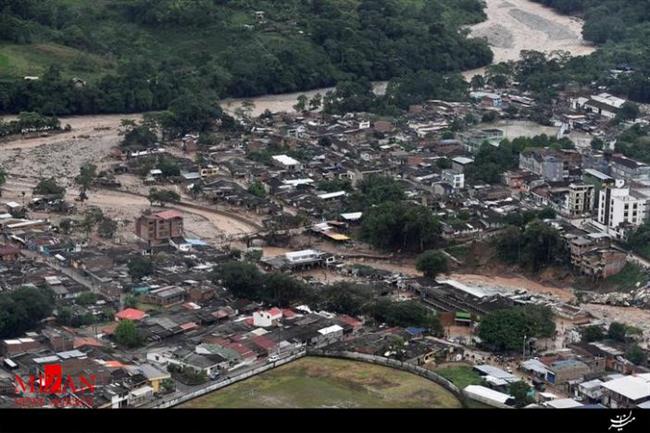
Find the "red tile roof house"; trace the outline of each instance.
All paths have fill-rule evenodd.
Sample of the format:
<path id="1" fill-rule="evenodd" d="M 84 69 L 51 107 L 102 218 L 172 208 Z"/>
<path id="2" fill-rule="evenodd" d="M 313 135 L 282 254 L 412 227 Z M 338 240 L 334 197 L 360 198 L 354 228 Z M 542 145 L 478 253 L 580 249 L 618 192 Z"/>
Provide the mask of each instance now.
<path id="1" fill-rule="evenodd" d="M 276 349 L 279 344 L 267 337 L 263 336 L 255 336 L 249 339 L 254 345 L 260 348 L 264 351 L 266 355 L 273 353 Z"/>
<path id="2" fill-rule="evenodd" d="M 253 322 L 254 326 L 264 327 L 268 327 L 273 325 L 277 321 L 282 318 L 283 315 L 282 310 L 276 307 L 274 307 L 268 310 L 257 311 L 253 313 Z"/>
<path id="3" fill-rule="evenodd" d="M 353 333 L 360 329 L 362 326 L 362 322 L 359 320 L 352 317 L 348 315 L 343 314 L 338 316 L 337 317 L 338 321 L 342 323 L 351 327 Z"/>
<path id="4" fill-rule="evenodd" d="M 116 320 L 128 320 L 137 321 L 141 320 L 147 316 L 145 312 L 137 309 L 131 308 L 126 308 L 115 315 Z"/>

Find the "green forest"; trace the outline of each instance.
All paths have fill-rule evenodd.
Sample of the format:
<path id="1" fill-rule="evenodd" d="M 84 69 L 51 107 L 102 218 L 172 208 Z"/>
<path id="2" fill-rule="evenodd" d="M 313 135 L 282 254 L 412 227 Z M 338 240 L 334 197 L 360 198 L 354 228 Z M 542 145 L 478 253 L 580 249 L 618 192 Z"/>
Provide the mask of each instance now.
<path id="1" fill-rule="evenodd" d="M 479 67 L 491 62 L 492 54 L 485 42 L 468 38 L 461 26 L 481 21 L 485 16 L 479 0 L 161 0 L 0 0 L 0 112 L 35 111 L 50 115 L 135 112 L 166 109 L 180 96 L 201 94 L 208 98 L 239 97 L 297 91 L 333 85 L 337 82 L 356 79 L 385 80 L 424 70 L 442 73 Z M 23 79 L 36 76 L 38 80 Z"/>
<path id="2" fill-rule="evenodd" d="M 568 84 L 606 86 L 611 92 L 634 101 L 646 103 L 650 102 L 650 26 L 650 0 L 531 0 L 554 8 L 562 13 L 581 16 L 584 20 L 583 38 L 600 46 L 593 55 L 568 59 L 545 59 L 541 56 L 530 55 L 527 60 L 517 65 L 515 78 L 527 89 L 546 96 L 551 96 L 555 90 L 565 88 Z M 628 71 L 620 75 L 611 74 L 611 69 L 622 69 Z"/>

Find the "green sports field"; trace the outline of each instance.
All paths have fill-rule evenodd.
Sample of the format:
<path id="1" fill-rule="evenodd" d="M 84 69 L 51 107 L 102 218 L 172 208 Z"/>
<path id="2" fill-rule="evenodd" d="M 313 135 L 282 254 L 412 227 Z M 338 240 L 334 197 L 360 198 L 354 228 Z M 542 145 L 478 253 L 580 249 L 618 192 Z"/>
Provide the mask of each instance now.
<path id="1" fill-rule="evenodd" d="M 304 358 L 188 402 L 181 406 L 185 408 L 460 408 L 461 404 L 451 393 L 433 382 L 412 374 L 390 368 L 352 361 L 322 358 Z"/>

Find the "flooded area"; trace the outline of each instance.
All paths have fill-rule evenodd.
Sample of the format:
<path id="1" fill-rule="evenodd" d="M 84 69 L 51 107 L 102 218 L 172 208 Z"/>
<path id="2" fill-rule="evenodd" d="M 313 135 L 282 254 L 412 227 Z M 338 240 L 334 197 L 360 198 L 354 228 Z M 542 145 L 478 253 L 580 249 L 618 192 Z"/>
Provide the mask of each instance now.
<path id="1" fill-rule="evenodd" d="M 494 63 L 518 60 L 522 50 L 534 50 L 549 53 L 559 50 L 567 51 L 575 56 L 591 54 L 596 48 L 582 39 L 582 30 L 583 22 L 577 18 L 558 14 L 554 10 L 527 0 L 485 0 L 487 5 L 486 12 L 487 20 L 470 28 L 472 37 L 486 38 L 494 53 Z M 302 92 L 263 96 L 251 98 L 230 98 L 222 101 L 222 107 L 232 114 L 247 99 L 255 104 L 252 115 L 260 115 L 267 109 L 272 112 L 292 112 L 298 97 L 303 94 L 310 98 L 318 93 L 322 95 L 335 88 L 331 87 Z M 374 87 L 375 94 L 384 94 L 387 82 L 375 82 Z M 475 75 L 484 73 L 485 67 L 464 72 L 463 75 L 468 79 Z"/>
<path id="2" fill-rule="evenodd" d="M 471 27 L 470 35 L 479 38 L 486 38 L 494 53 L 494 62 L 498 63 L 518 60 L 522 50 L 533 50 L 548 53 L 560 50 L 569 52 L 574 56 L 588 55 L 594 51 L 595 47 L 583 40 L 582 33 L 583 21 L 577 18 L 559 14 L 553 10 L 539 4 L 526 0 L 485 0 L 487 6 L 486 11 L 488 19 L 480 24 Z M 467 78 L 484 72 L 484 68 L 464 72 Z"/>

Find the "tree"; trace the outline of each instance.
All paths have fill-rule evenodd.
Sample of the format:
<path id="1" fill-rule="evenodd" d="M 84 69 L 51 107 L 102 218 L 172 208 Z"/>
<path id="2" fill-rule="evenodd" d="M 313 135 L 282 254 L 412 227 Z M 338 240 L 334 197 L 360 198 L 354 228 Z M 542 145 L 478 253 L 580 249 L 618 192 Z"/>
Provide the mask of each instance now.
<path id="1" fill-rule="evenodd" d="M 144 277 L 153 274 L 154 270 L 154 265 L 152 260 L 143 256 L 138 255 L 131 259 L 128 263 L 128 272 L 133 280 L 140 280 Z"/>
<path id="2" fill-rule="evenodd" d="M 49 178 L 47 179 L 42 179 L 36 186 L 33 190 L 33 195 L 52 196 L 58 199 L 62 199 L 65 195 L 66 191 L 65 187 L 58 185 L 55 178 Z"/>
<path id="3" fill-rule="evenodd" d="M 416 264 L 416 269 L 421 272 L 427 277 L 433 279 L 439 274 L 448 272 L 448 261 L 447 256 L 440 251 L 433 250 L 429 250 L 418 256 Z"/>
<path id="4" fill-rule="evenodd" d="M 20 335 L 38 325 L 40 321 L 51 314 L 54 306 L 54 295 L 52 290 L 32 287 L 22 287 L 13 291 L 0 293 L 0 338 L 12 338 Z"/>
<path id="5" fill-rule="evenodd" d="M 530 396 L 531 388 L 526 382 L 522 381 L 518 381 L 510 384 L 508 390 L 509 394 L 513 396 L 515 401 L 515 407 L 520 408 L 524 407 L 534 402 L 534 401 Z"/>
<path id="6" fill-rule="evenodd" d="M 439 221 L 427 207 L 406 203 L 390 201 L 370 208 L 365 213 L 361 229 L 361 237 L 376 247 L 384 249 L 401 249 L 419 252 L 436 245 L 440 238 L 441 227 Z"/>
<path id="7" fill-rule="evenodd" d="M 536 273 L 543 268 L 554 263 L 566 263 L 568 252 L 564 243 L 558 231 L 550 226 L 539 221 L 532 221 L 523 230 L 515 227 L 509 227 L 495 239 L 496 248 L 500 259 L 506 262 L 516 264 L 527 268 Z M 550 213 L 545 215 L 550 217 Z"/>
<path id="8" fill-rule="evenodd" d="M 625 355 L 626 359 L 633 363 L 637 365 L 645 365 L 647 361 L 647 353 L 637 344 L 631 344 L 626 350 Z"/>
<path id="9" fill-rule="evenodd" d="M 309 102 L 309 108 L 311 111 L 315 111 L 321 108 L 322 104 L 322 96 L 320 93 L 316 93 L 311 99 Z"/>
<path id="10" fill-rule="evenodd" d="M 595 137 L 591 140 L 590 144 L 592 149 L 595 150 L 603 150 L 605 145 L 604 141 L 601 139 L 597 137 Z"/>
<path id="11" fill-rule="evenodd" d="M 121 147 L 127 150 L 137 150 L 151 148 L 156 144 L 158 139 L 156 127 L 157 127 L 156 122 L 143 122 L 136 124 L 134 120 L 124 119 L 121 121 L 120 134 L 123 138 L 120 144 Z"/>
<path id="12" fill-rule="evenodd" d="M 180 166 L 174 159 L 167 157 L 162 157 L 158 163 L 157 168 L 161 170 L 163 177 L 176 177 L 180 176 L 181 171 Z"/>
<path id="13" fill-rule="evenodd" d="M 442 335 L 442 326 L 438 317 L 433 311 L 416 301 L 393 302 L 385 299 L 381 299 L 373 304 L 368 310 L 375 320 L 386 323 L 391 326 L 409 327 L 413 326 L 426 328 L 436 335 Z"/>
<path id="14" fill-rule="evenodd" d="M 75 300 L 76 303 L 80 305 L 90 305 L 94 304 L 97 300 L 97 296 L 95 293 L 91 292 L 84 292 L 78 296 Z"/>
<path id="15" fill-rule="evenodd" d="M 441 169 L 450 169 L 452 166 L 452 161 L 447 158 L 440 158 L 436 160 L 436 165 Z"/>
<path id="16" fill-rule="evenodd" d="M 300 301 L 304 302 L 305 300 L 310 298 L 310 291 L 308 286 L 304 283 L 286 274 L 280 273 L 271 273 L 264 278 L 264 283 L 259 295 L 262 300 L 270 304 L 287 307 L 296 302 Z"/>
<path id="17" fill-rule="evenodd" d="M 356 316 L 364 313 L 365 307 L 372 303 L 373 296 L 370 288 L 363 285 L 346 282 L 338 282 L 327 286 L 319 290 L 320 297 L 322 304 L 322 308 L 327 311 Z"/>
<path id="18" fill-rule="evenodd" d="M 404 189 L 400 182 L 388 176 L 372 175 L 362 180 L 358 185 L 358 188 L 360 193 L 360 197 L 355 197 L 354 201 L 361 203 L 364 209 L 373 205 L 379 205 L 391 201 L 395 202 L 403 200 L 405 197 Z"/>
<path id="19" fill-rule="evenodd" d="M 263 279 L 262 274 L 254 264 L 242 262 L 227 262 L 217 267 L 213 272 L 211 278 L 216 283 L 222 283 L 235 297 L 252 299 L 257 296 L 257 292 L 263 284 Z"/>
<path id="20" fill-rule="evenodd" d="M 623 323 L 617 322 L 612 322 L 608 329 L 608 337 L 613 340 L 624 342 L 625 338 L 627 332 L 626 327 Z"/>
<path id="21" fill-rule="evenodd" d="M 139 301 L 138 297 L 132 294 L 128 294 L 124 299 L 124 306 L 127 308 L 136 308 L 139 302 Z"/>
<path id="22" fill-rule="evenodd" d="M 175 391 L 176 389 L 176 385 L 175 381 L 169 378 L 168 378 L 161 380 L 161 386 L 162 390 L 166 393 L 170 393 Z"/>
<path id="23" fill-rule="evenodd" d="M 117 231 L 118 226 L 117 222 L 105 216 L 99 223 L 98 228 L 98 232 L 101 237 L 107 239 L 112 239 Z"/>
<path id="24" fill-rule="evenodd" d="M 293 107 L 296 112 L 303 112 L 307 110 L 308 97 L 306 95 L 302 94 L 297 97 L 297 102 Z"/>
<path id="25" fill-rule="evenodd" d="M 482 318 L 479 329 L 479 336 L 485 345 L 498 352 L 511 352 L 521 350 L 527 339 L 534 338 L 548 338 L 554 335 L 556 326 L 553 320 L 553 313 L 549 307 L 535 305 L 527 305 L 498 310 L 489 313 Z"/>
<path id="26" fill-rule="evenodd" d="M 148 199 L 153 207 L 153 203 L 159 203 L 160 207 L 164 207 L 166 203 L 179 203 L 181 199 L 180 195 L 174 191 L 168 190 L 159 190 L 155 188 L 151 188 L 148 195 Z"/>
<path id="27" fill-rule="evenodd" d="M 119 323 L 114 332 L 114 337 L 116 342 L 120 345 L 129 348 L 134 348 L 139 346 L 142 344 L 143 340 L 136 325 L 133 321 L 127 320 L 123 320 L 119 322 Z"/>
<path id="28" fill-rule="evenodd" d="M 475 90 L 485 87 L 485 80 L 483 76 L 478 74 L 472 77 L 470 83 L 471 88 Z"/>
<path id="29" fill-rule="evenodd" d="M 242 102 L 241 106 L 243 113 L 243 117 L 247 119 L 249 119 L 251 116 L 255 108 L 255 106 L 254 102 L 248 99 Z"/>
<path id="30" fill-rule="evenodd" d="M 248 192 L 258 197 L 262 198 L 266 196 L 266 191 L 262 183 L 258 181 L 254 181 L 250 186 L 249 185 Z"/>
<path id="31" fill-rule="evenodd" d="M 638 118 L 640 114 L 640 110 L 638 104 L 628 101 L 623 104 L 619 110 L 616 115 L 616 119 L 624 121 L 629 120 L 634 120 Z"/>
<path id="32" fill-rule="evenodd" d="M 89 189 L 97 175 L 96 169 L 98 168 L 94 165 L 89 163 L 81 166 L 80 169 L 80 174 L 74 178 L 75 183 L 81 187 L 83 192 Z"/>
<path id="33" fill-rule="evenodd" d="M 587 342 L 599 341 L 605 338 L 604 332 L 601 327 L 596 325 L 590 325 L 583 329 L 582 334 L 582 341 Z"/>

